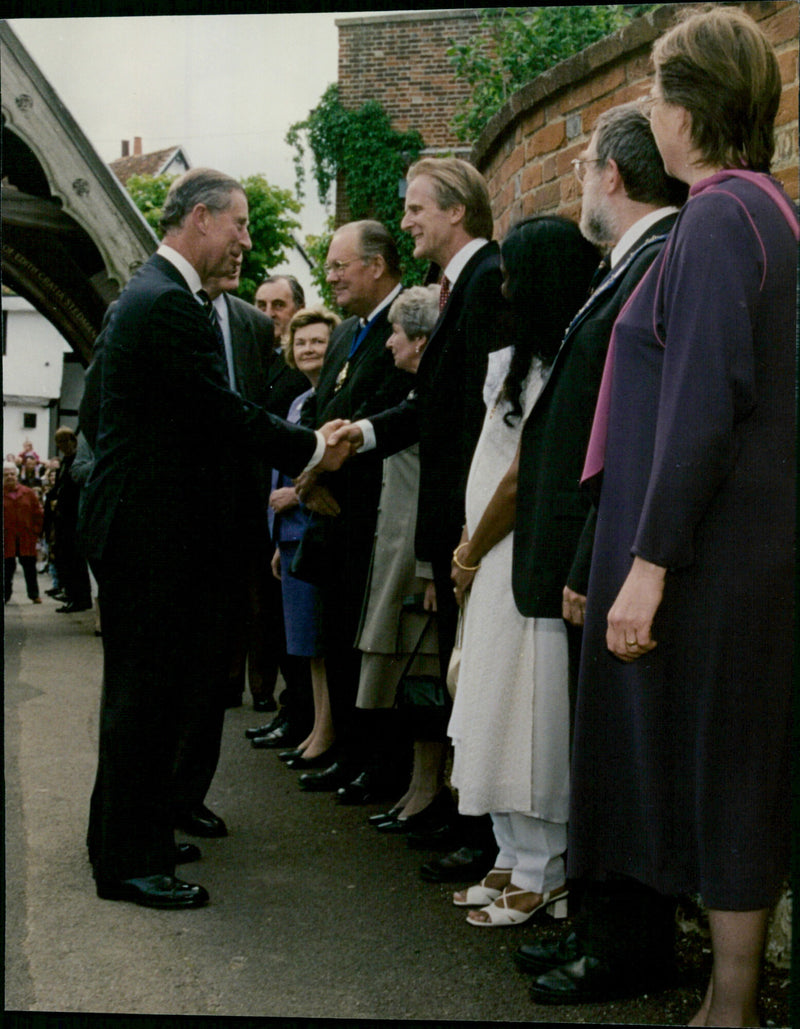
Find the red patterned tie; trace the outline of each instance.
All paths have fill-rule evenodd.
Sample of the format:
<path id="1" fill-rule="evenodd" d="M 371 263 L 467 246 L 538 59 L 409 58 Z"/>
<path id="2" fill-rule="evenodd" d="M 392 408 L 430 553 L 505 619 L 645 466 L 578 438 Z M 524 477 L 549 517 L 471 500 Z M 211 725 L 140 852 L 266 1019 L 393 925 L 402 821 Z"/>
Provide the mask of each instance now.
<path id="1" fill-rule="evenodd" d="M 439 312 L 442 312 L 446 304 L 450 294 L 450 284 L 447 278 L 443 277 L 441 284 L 439 300 Z"/>

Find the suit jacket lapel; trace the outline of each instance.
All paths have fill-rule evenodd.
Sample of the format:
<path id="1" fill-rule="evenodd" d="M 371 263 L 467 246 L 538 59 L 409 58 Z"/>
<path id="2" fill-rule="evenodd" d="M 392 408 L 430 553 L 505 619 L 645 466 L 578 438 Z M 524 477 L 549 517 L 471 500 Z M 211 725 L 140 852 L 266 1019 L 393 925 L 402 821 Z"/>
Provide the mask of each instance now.
<path id="1" fill-rule="evenodd" d="M 453 286 L 446 305 L 435 324 L 421 358 L 417 373 L 418 379 L 422 371 L 422 382 L 425 377 L 425 367 L 433 362 L 433 357 L 438 351 L 437 337 L 446 336 L 446 328 L 458 315 L 461 309 L 463 295 L 466 291 L 475 269 L 489 256 L 500 248 L 495 241 L 490 241 L 474 253 L 467 263 Z"/>
<path id="2" fill-rule="evenodd" d="M 190 288 L 183 276 L 173 264 L 156 252 L 149 260 L 153 267 L 166 275 L 166 276 L 191 294 Z"/>
<path id="3" fill-rule="evenodd" d="M 606 276 L 573 318 L 566 330 L 563 341 L 555 358 L 548 378 L 552 378 L 552 371 L 564 352 L 566 345 L 576 331 L 601 303 L 605 302 L 609 294 L 615 290 L 619 281 L 642 248 L 659 238 L 665 238 L 674 222 L 676 215 L 670 215 L 655 223 L 629 250 Z"/>
<path id="4" fill-rule="evenodd" d="M 249 364 L 250 348 L 242 345 L 237 345 L 239 340 L 247 333 L 248 327 L 244 318 L 236 308 L 230 302 L 228 295 L 224 294 L 228 315 L 231 338 L 231 345 L 235 378 L 238 385 L 250 379 L 250 369 Z"/>

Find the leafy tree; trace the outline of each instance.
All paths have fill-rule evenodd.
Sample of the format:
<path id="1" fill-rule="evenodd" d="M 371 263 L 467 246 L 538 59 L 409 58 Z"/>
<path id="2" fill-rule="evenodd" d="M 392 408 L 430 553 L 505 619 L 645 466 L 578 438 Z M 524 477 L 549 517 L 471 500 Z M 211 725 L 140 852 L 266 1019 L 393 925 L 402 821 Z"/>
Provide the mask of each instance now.
<path id="1" fill-rule="evenodd" d="M 238 295 L 252 302 L 257 287 L 270 270 L 284 262 L 286 255 L 294 246 L 293 231 L 300 228 L 300 222 L 291 215 L 301 212 L 301 204 L 289 191 L 270 185 L 262 174 L 243 178 L 242 183 L 249 205 L 249 232 L 253 248 L 244 255 Z"/>
<path id="2" fill-rule="evenodd" d="M 479 33 L 467 43 L 457 45 L 452 39 L 447 53 L 457 79 L 465 80 L 471 87 L 471 95 L 459 105 L 452 123 L 453 130 L 460 140 L 469 142 L 476 139 L 486 124 L 512 93 L 546 70 L 627 24 L 630 19 L 662 5 L 656 4 L 605 5 L 486 9 L 482 13 Z"/>
<path id="3" fill-rule="evenodd" d="M 398 188 L 408 168 L 418 157 L 424 142 L 417 131 L 399 132 L 392 128 L 388 115 L 377 101 L 368 101 L 355 111 L 348 110 L 341 104 L 337 83 L 327 88 L 320 101 L 304 121 L 292 125 L 285 139 L 295 150 L 296 191 L 300 197 L 304 196 L 306 147 L 311 150 L 312 170 L 320 202 L 328 206 L 334 183 L 343 184 L 352 220 L 370 218 L 382 222 L 393 235 L 400 250 L 405 283 L 409 284 L 423 282 L 425 263 L 413 260 L 413 243 L 400 228 L 403 212 L 403 202 Z M 307 244 L 307 250 L 317 263 L 313 278 L 326 302 L 331 303 L 331 294 L 325 282 L 322 268 L 330 236 L 329 232 Z"/>
<path id="4" fill-rule="evenodd" d="M 125 182 L 125 187 L 150 226 L 160 239 L 161 235 L 159 224 L 163 206 L 168 190 L 175 176 L 163 175 L 158 176 L 142 175 L 133 175 Z"/>
<path id="5" fill-rule="evenodd" d="M 325 230 L 318 236 L 310 235 L 306 236 L 304 245 L 306 252 L 312 263 L 311 278 L 323 303 L 331 310 L 335 310 L 336 306 L 332 289 L 326 278 L 324 267 L 328 250 L 334 229 L 333 218 L 329 217 L 326 223 Z"/>
<path id="6" fill-rule="evenodd" d="M 252 249 L 244 255 L 238 293 L 244 299 L 251 300 L 260 281 L 276 266 L 284 262 L 287 253 L 294 245 L 293 231 L 301 226 L 293 214 L 300 213 L 301 205 L 291 192 L 271 185 L 262 174 L 256 174 L 243 179 L 241 183 L 248 200 Z M 175 176 L 157 176 L 139 175 L 129 177 L 126 187 L 140 211 L 160 238 L 159 220 L 168 189 Z"/>

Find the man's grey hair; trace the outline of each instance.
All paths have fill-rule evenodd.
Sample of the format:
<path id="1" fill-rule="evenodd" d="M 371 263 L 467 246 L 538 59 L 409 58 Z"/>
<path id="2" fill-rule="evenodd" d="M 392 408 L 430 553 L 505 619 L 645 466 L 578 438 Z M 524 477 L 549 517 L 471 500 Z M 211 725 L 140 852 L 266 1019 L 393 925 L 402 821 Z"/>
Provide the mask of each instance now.
<path id="1" fill-rule="evenodd" d="M 687 189 L 685 184 L 667 175 L 662 158 L 656 144 L 649 121 L 637 101 L 610 109 L 599 116 L 595 125 L 597 159 L 601 168 L 612 158 L 617 165 L 627 196 L 633 201 L 660 207 L 667 206 L 681 206 L 686 197 Z"/>
<path id="2" fill-rule="evenodd" d="M 226 174 L 207 168 L 196 168 L 187 172 L 172 183 L 164 203 L 159 225 L 164 234 L 181 226 L 187 216 L 197 204 L 202 204 L 215 213 L 222 212 L 230 206 L 231 196 L 234 192 L 244 193 L 241 183 Z"/>
<path id="3" fill-rule="evenodd" d="M 402 292 L 391 305 L 388 314 L 389 323 L 399 323 L 410 340 L 420 336 L 428 338 L 439 316 L 439 299 L 440 287 L 436 284 L 427 286 L 414 286 Z"/>
<path id="4" fill-rule="evenodd" d="M 366 261 L 373 259 L 378 256 L 382 257 L 386 265 L 388 273 L 392 278 L 399 279 L 401 275 L 400 257 L 396 242 L 387 228 L 381 223 L 375 220 L 366 219 L 347 223 L 335 231 L 334 236 L 343 229 L 355 229 L 358 237 L 358 246 L 361 252 L 361 258 Z"/>

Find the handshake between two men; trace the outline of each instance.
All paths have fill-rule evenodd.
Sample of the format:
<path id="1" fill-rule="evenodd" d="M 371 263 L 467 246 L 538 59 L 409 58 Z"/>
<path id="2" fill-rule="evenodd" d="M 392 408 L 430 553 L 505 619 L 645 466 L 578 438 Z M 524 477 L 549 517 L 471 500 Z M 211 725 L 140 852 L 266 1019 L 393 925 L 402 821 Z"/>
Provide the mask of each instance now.
<path id="1" fill-rule="evenodd" d="M 340 514 L 340 507 L 332 493 L 317 481 L 321 473 L 335 471 L 363 445 L 363 434 L 359 427 L 343 419 L 335 419 L 326 423 L 318 430 L 325 438 L 326 446 L 321 460 L 313 467 L 304 471 L 294 482 L 297 497 L 312 511 L 323 516 L 334 517 Z"/>
<path id="2" fill-rule="evenodd" d="M 318 464 L 296 480 L 297 488 L 302 488 L 305 478 L 324 471 L 337 471 L 364 443 L 362 430 L 357 426 L 344 419 L 336 419 L 326 423 L 318 430 L 325 438 L 326 446 L 322 457 Z"/>

